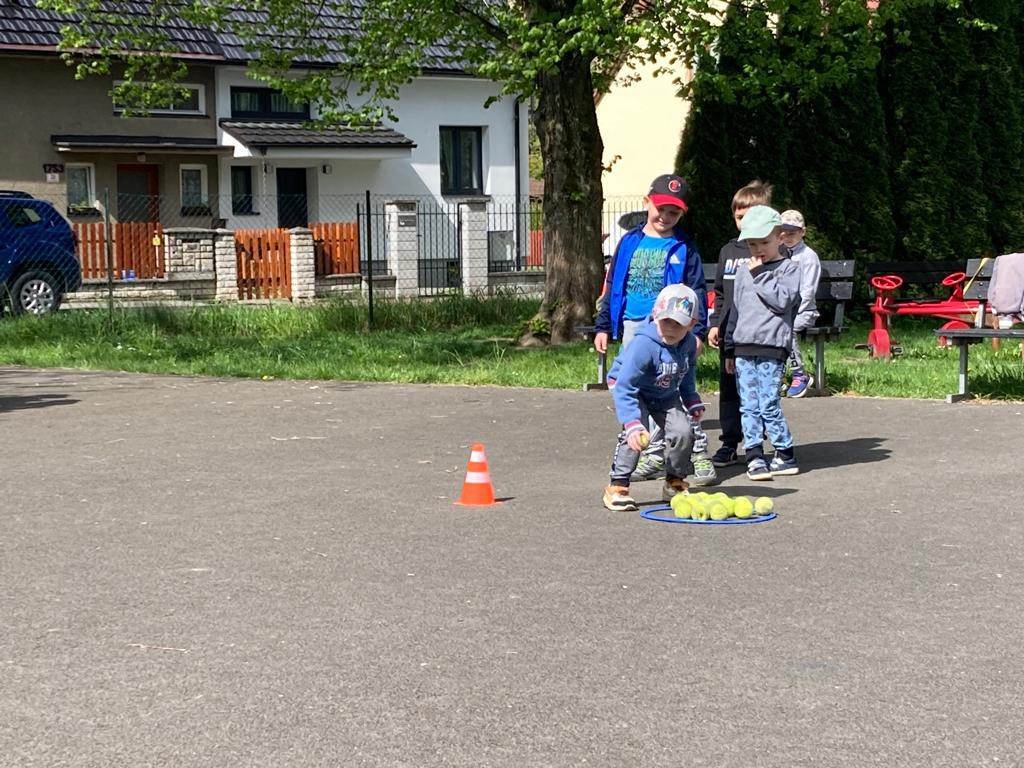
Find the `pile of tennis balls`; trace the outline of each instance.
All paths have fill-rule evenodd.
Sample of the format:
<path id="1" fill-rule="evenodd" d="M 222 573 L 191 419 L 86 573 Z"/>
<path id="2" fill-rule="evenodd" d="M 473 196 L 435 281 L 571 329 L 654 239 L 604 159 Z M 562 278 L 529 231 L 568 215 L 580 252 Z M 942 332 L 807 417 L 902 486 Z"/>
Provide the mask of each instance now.
<path id="1" fill-rule="evenodd" d="M 701 492 L 689 494 L 678 494 L 671 499 L 671 507 L 676 518 L 691 519 L 699 521 L 721 521 L 733 517 L 740 519 L 747 519 L 757 516 L 769 515 L 774 509 L 774 502 L 769 497 L 760 497 L 753 501 L 744 495 L 733 499 L 723 492 L 713 493 Z"/>

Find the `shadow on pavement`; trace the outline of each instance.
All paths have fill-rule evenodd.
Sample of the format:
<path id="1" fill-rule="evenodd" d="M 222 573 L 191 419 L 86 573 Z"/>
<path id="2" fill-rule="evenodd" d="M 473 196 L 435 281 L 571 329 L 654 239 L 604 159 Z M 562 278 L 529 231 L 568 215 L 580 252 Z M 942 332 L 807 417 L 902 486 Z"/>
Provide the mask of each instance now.
<path id="1" fill-rule="evenodd" d="M 35 409 L 56 406 L 77 404 L 80 400 L 69 398 L 63 394 L 52 394 L 40 393 L 26 396 L 0 396 L 0 413 L 11 411 Z"/>
<path id="2" fill-rule="evenodd" d="M 801 444 L 796 445 L 796 457 L 800 467 L 800 474 L 805 474 L 814 470 L 850 465 L 886 461 L 892 455 L 890 450 L 881 446 L 885 438 L 875 437 L 867 437 L 848 440 Z M 720 481 L 743 476 L 747 470 L 741 454 L 739 463 L 731 466 L 716 469 Z M 766 442 L 765 450 L 767 457 L 771 457 L 773 450 Z M 761 483 L 754 483 L 752 487 L 761 487 Z M 772 483 L 764 483 L 763 486 L 771 487 Z M 796 478 L 780 478 L 787 480 Z M 762 495 L 772 495 L 770 492 Z"/>

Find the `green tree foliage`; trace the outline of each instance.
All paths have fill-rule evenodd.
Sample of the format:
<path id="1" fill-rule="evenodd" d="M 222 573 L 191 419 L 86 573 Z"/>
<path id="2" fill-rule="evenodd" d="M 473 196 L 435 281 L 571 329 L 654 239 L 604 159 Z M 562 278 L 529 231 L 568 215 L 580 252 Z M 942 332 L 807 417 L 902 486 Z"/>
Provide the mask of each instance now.
<path id="1" fill-rule="evenodd" d="M 881 26 L 874 66 L 864 68 L 847 78 L 826 83 L 808 96 L 783 87 L 772 101 L 738 103 L 723 80 L 741 80 L 746 72 L 733 62 L 763 59 L 769 39 L 776 41 L 780 70 L 806 65 L 807 51 L 821 50 L 812 42 L 819 38 L 859 35 L 864 16 L 812 0 L 792 0 L 801 13 L 781 16 L 775 27 L 747 14 L 734 16 L 721 31 L 720 57 L 697 77 L 692 89 L 695 100 L 683 136 L 678 166 L 698 192 L 692 225 L 699 244 L 709 253 L 734 234 L 727 210 L 732 192 L 754 175 L 777 183 L 775 204 L 800 208 L 811 225 L 815 246 L 828 256 L 864 259 L 961 260 L 969 255 L 1024 248 L 1024 87 L 1022 83 L 1024 11 L 1016 0 L 978 0 L 960 5 L 924 4 L 906 8 L 899 18 Z M 750 121 L 777 133 L 774 144 L 751 141 Z M 755 146 L 769 157 L 759 165 L 749 157 Z M 785 113 L 779 128 L 779 108 Z"/>

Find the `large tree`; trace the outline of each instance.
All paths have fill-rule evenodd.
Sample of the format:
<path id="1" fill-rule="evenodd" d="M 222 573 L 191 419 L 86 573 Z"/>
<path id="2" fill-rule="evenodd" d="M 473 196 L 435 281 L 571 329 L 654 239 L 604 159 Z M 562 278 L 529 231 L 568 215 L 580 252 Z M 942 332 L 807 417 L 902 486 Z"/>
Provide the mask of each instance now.
<path id="1" fill-rule="evenodd" d="M 754 16 L 763 28 L 775 29 L 779 19 L 804 13 L 806 4 L 783 0 L 437 0 L 318 0 L 149 0 L 149 16 L 140 20 L 137 3 L 126 0 L 38 0 L 40 4 L 76 16 L 77 22 L 66 30 L 64 44 L 80 75 L 108 71 L 118 59 L 125 70 L 118 101 L 150 107 L 164 101 L 185 69 L 166 55 L 174 50 L 173 31 L 184 25 L 230 33 L 253 57 L 252 74 L 294 98 L 319 103 L 322 124 L 366 124 L 386 119 L 401 87 L 439 55 L 473 73 L 501 83 L 504 94 L 529 100 L 544 162 L 544 249 L 547 271 L 545 296 L 531 335 L 556 344 L 571 339 L 575 325 L 589 322 L 601 277 L 602 144 L 593 96 L 609 87 L 612 73 L 637 61 L 658 61 L 668 76 L 682 75 L 686 64 L 714 58 L 721 21 L 728 13 Z M 772 46 L 758 49 L 743 62 L 744 80 L 727 84 L 735 99 L 755 98 L 795 85 L 806 95 L 872 64 L 871 34 L 834 35 L 824 30 L 809 42 L 799 67 L 782 67 Z M 863 30 L 869 30 L 865 0 L 830 0 L 829 7 L 864 20 Z M 951 3 L 957 0 L 887 0 L 877 12 L 883 17 L 897 13 L 902 4 Z M 337 64 L 327 68 L 300 67 L 303 61 L 324 61 L 328 52 Z M 705 87 L 722 86 L 726 81 L 709 77 Z M 643 135 L 643 115 L 637 115 L 637 135 Z"/>

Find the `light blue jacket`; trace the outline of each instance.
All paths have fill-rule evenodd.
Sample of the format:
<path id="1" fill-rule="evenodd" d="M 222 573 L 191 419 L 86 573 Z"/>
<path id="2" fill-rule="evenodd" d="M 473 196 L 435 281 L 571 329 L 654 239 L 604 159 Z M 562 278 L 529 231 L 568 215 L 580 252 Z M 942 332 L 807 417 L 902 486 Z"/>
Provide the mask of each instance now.
<path id="1" fill-rule="evenodd" d="M 678 345 L 668 346 L 661 340 L 654 321 L 648 319 L 633 339 L 615 359 L 608 374 L 608 380 L 617 416 L 627 433 L 644 426 L 641 422 L 640 399 L 644 401 L 649 410 L 666 410 L 678 404 L 680 398 L 690 412 L 703 408 L 696 387 L 696 338 L 692 332 L 687 333 Z"/>

